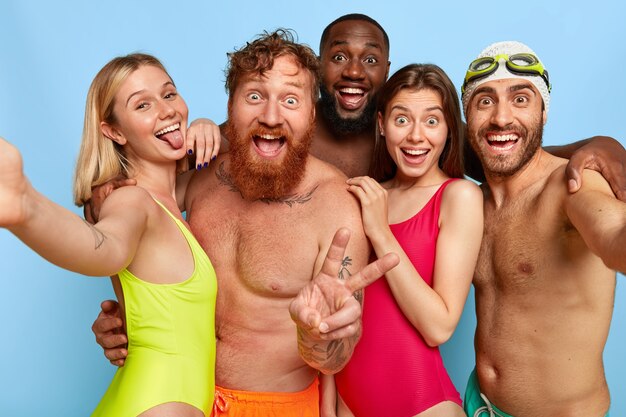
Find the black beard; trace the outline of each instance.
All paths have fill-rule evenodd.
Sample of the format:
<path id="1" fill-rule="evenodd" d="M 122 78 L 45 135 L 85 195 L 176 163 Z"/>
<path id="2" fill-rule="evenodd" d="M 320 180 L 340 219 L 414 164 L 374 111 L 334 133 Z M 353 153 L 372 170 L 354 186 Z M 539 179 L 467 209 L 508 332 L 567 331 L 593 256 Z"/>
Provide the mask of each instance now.
<path id="1" fill-rule="evenodd" d="M 320 89 L 320 103 L 322 115 L 330 129 L 334 133 L 340 136 L 344 136 L 352 134 L 357 134 L 369 131 L 373 132 L 375 119 L 376 107 L 376 96 L 371 96 L 365 107 L 359 116 L 355 118 L 342 118 L 337 111 L 337 105 L 332 95 L 322 86 Z"/>

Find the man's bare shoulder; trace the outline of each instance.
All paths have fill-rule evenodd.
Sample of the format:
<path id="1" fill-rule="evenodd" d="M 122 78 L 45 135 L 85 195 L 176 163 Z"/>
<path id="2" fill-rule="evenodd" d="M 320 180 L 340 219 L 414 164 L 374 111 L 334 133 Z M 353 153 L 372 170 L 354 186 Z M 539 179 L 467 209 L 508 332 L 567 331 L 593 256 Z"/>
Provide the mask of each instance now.
<path id="1" fill-rule="evenodd" d="M 347 177 L 340 169 L 333 165 L 314 156 L 310 155 L 308 156 L 307 163 L 309 166 L 310 171 L 317 177 L 319 181 L 338 182 L 346 183 Z"/>
<path id="2" fill-rule="evenodd" d="M 334 219 L 333 223 L 345 223 L 356 224 L 361 222 L 360 213 L 360 207 L 357 200 L 348 190 L 346 182 L 347 178 L 345 174 L 336 167 L 317 158 L 310 156 L 307 162 L 310 175 L 310 180 L 316 185 L 315 196 L 315 209 L 318 216 L 322 216 Z"/>
<path id="3" fill-rule="evenodd" d="M 209 190 L 217 186 L 219 182 L 219 173 L 224 171 L 229 159 L 228 153 L 218 155 L 217 160 L 212 161 L 208 167 L 195 171 L 189 181 L 185 199 L 188 201 L 192 200 L 199 194 L 204 194 Z"/>
<path id="4" fill-rule="evenodd" d="M 344 205 L 349 205 L 351 209 L 358 209 L 358 203 L 349 191 L 346 183 L 347 177 L 344 173 L 333 165 L 314 157 L 310 157 L 308 162 L 312 176 L 311 179 L 317 184 L 317 188 L 316 192 L 326 200 L 326 204 L 338 203 Z"/>
<path id="5" fill-rule="evenodd" d="M 589 169 L 584 169 L 582 175 L 582 182 L 581 187 L 577 193 L 569 193 L 567 187 L 566 160 L 561 160 L 564 162 L 558 165 L 550 174 L 546 185 L 546 191 L 552 194 L 556 192 L 565 197 L 574 197 L 578 192 L 593 191 L 599 191 L 608 195 L 614 196 L 609 184 L 603 176 L 597 171 Z"/>
<path id="6" fill-rule="evenodd" d="M 584 169 L 582 176 L 582 183 L 580 191 L 591 190 L 600 191 L 608 195 L 615 196 L 607 180 L 597 171 L 588 169 Z"/>
<path id="7" fill-rule="evenodd" d="M 556 167 L 550 174 L 542 191 L 539 202 L 538 209 L 536 213 L 536 221 L 540 222 L 545 218 L 549 219 L 549 224 L 558 224 L 553 222 L 557 216 L 563 223 L 565 227 L 558 229 L 567 232 L 567 236 L 573 237 L 571 232 L 575 230 L 572 226 L 571 219 L 569 214 L 573 208 L 589 206 L 590 201 L 606 196 L 615 197 L 608 183 L 599 172 L 587 169 L 583 170 L 581 188 L 575 193 L 569 192 L 567 184 L 566 159 L 564 162 Z"/>
<path id="8" fill-rule="evenodd" d="M 352 267 L 358 270 L 366 264 L 369 255 L 368 242 L 362 224 L 360 205 L 358 201 L 349 191 L 346 183 L 347 177 L 344 173 L 333 165 L 311 156 L 308 161 L 310 170 L 314 173 L 317 186 L 312 210 L 315 214 L 315 220 L 320 239 L 321 248 L 319 261 L 323 258 L 321 254 L 325 254 L 335 232 L 340 228 L 347 228 L 351 234 L 349 246 L 346 256 L 351 260 Z"/>
<path id="9" fill-rule="evenodd" d="M 567 160 L 562 158 L 553 157 L 551 164 L 546 168 L 548 177 L 545 185 L 543 194 L 550 198 L 563 197 L 573 197 L 577 193 L 569 193 L 567 185 L 568 179 L 566 169 Z M 606 180 L 599 172 L 588 169 L 584 169 L 582 175 L 582 183 L 580 191 L 600 191 L 609 195 L 613 195 L 610 186 Z"/>
<path id="10" fill-rule="evenodd" d="M 567 177 L 565 172 L 567 161 L 566 159 L 555 157 L 546 153 L 547 159 L 543 165 L 536 168 L 540 176 L 543 173 L 544 180 L 538 179 L 537 184 L 544 184 L 541 191 L 541 198 L 551 200 L 560 204 L 567 193 Z"/>

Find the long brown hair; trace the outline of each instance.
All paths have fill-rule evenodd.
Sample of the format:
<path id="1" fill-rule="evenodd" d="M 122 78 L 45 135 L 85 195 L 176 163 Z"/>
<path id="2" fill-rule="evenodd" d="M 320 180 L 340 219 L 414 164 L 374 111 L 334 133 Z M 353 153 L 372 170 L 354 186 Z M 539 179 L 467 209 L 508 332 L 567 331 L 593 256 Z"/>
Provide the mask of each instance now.
<path id="1" fill-rule="evenodd" d="M 380 90 L 377 102 L 377 111 L 384 119 L 387 106 L 392 99 L 402 90 L 418 91 L 428 89 L 436 91 L 442 98 L 443 111 L 448 129 L 448 135 L 445 146 L 439 159 L 439 166 L 449 177 L 458 178 L 463 177 L 464 170 L 462 149 L 463 129 L 458 95 L 452 82 L 441 68 L 433 64 L 411 64 L 402 68 L 392 75 Z M 395 176 L 397 168 L 387 149 L 385 138 L 381 136 L 377 125 L 374 151 L 372 157 L 369 175 L 379 181 L 387 181 Z"/>

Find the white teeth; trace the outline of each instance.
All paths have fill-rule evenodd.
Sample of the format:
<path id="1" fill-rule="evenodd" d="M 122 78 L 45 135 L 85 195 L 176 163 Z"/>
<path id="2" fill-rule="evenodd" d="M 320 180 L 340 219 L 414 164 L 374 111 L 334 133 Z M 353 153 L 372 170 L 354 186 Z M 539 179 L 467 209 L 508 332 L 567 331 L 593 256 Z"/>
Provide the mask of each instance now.
<path id="1" fill-rule="evenodd" d="M 343 88 L 339 90 L 341 93 L 350 94 L 364 94 L 364 90 L 363 90 L 359 88 Z"/>
<path id="2" fill-rule="evenodd" d="M 176 130 L 180 128 L 180 123 L 177 123 L 173 125 L 160 130 L 155 133 L 155 136 L 159 136 L 172 131 Z"/>
<path id="3" fill-rule="evenodd" d="M 497 149 L 501 151 L 506 151 L 511 149 L 515 146 L 514 145 L 512 142 L 511 144 L 503 146 L 498 146 Z"/>
<path id="4" fill-rule="evenodd" d="M 517 135 L 513 134 L 510 134 L 506 135 L 490 135 L 488 138 L 489 141 L 505 142 L 508 141 L 514 141 L 518 139 Z"/>
<path id="5" fill-rule="evenodd" d="M 405 149 L 403 151 L 408 154 L 414 156 L 423 155 L 423 154 L 427 153 L 427 150 L 406 149 Z"/>
<path id="6" fill-rule="evenodd" d="M 267 134 L 263 134 L 265 135 L 257 135 L 261 138 L 267 140 L 275 140 L 280 138 Z"/>

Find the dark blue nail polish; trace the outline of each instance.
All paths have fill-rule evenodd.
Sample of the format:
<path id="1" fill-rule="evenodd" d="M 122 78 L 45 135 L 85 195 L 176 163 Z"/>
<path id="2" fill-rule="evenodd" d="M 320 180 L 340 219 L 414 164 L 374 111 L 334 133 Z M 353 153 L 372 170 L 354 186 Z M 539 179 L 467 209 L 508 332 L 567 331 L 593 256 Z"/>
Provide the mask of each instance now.
<path id="1" fill-rule="evenodd" d="M 197 166 L 197 170 L 200 170 L 202 168 L 202 164 L 198 164 Z"/>
<path id="2" fill-rule="evenodd" d="M 194 154 L 193 153 L 193 150 L 191 149 L 190 149 L 186 152 L 190 155 Z"/>
<path id="3" fill-rule="evenodd" d="M 203 168 L 204 166 L 205 168 L 208 167 L 208 162 L 204 162 Z"/>
<path id="4" fill-rule="evenodd" d="M 215 156 L 212 156 L 211 160 L 215 160 L 217 156 L 218 155 L 213 155 Z"/>

